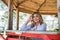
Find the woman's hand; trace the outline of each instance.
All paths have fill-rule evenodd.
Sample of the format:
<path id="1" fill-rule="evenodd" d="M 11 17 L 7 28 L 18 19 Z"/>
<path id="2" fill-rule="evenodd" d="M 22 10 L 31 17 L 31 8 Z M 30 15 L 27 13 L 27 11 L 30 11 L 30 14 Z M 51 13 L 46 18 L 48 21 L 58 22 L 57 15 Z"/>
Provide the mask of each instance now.
<path id="1" fill-rule="evenodd" d="M 28 19 L 25 24 L 28 24 L 31 20 L 32 22 L 32 14 Z"/>
<path id="2" fill-rule="evenodd" d="M 32 20 L 32 16 L 30 16 L 27 21 L 28 22 L 30 22 Z"/>

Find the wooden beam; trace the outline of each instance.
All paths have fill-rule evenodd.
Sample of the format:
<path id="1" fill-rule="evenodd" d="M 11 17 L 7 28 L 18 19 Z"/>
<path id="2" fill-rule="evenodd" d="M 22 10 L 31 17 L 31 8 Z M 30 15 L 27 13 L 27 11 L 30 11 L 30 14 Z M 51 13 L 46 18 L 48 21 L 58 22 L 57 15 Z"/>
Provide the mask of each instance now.
<path id="1" fill-rule="evenodd" d="M 38 13 L 40 9 L 46 2 L 46 0 L 42 1 L 42 3 L 40 4 L 36 2 L 33 2 L 33 0 L 30 1 L 36 4 L 39 4 L 39 8 L 35 11 L 38 11 Z"/>
<path id="2" fill-rule="evenodd" d="M 8 5 L 8 0 L 1 0 L 7 5 Z"/>
<path id="3" fill-rule="evenodd" d="M 57 12 L 59 11 L 55 10 L 39 10 L 39 12 L 43 15 L 57 15 Z M 30 14 L 31 14 L 37 10 L 35 10 L 22 7 L 18 8 L 21 10 L 18 11 L 24 12 Z"/>
<path id="4" fill-rule="evenodd" d="M 8 30 L 12 30 L 13 22 L 13 5 L 12 1 L 14 0 L 8 0 L 8 4 L 9 10 L 9 15 L 8 26 Z"/>
<path id="5" fill-rule="evenodd" d="M 18 7 L 23 3 L 28 0 L 25 0 L 23 1 L 19 3 L 18 3 L 16 7 Z"/>
<path id="6" fill-rule="evenodd" d="M 16 25 L 17 31 L 19 28 L 19 11 L 17 7 L 16 9 Z"/>

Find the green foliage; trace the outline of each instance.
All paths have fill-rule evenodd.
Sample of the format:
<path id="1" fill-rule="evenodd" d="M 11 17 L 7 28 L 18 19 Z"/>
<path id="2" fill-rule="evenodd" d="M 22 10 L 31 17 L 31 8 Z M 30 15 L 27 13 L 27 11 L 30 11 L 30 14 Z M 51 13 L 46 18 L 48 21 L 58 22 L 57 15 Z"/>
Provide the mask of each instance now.
<path id="1" fill-rule="evenodd" d="M 59 29 L 57 28 L 55 28 L 54 31 L 59 31 Z"/>
<path id="2" fill-rule="evenodd" d="M 9 17 L 8 12 L 7 10 L 2 16 L 2 18 L 0 19 L 5 20 L 5 19 L 8 20 L 8 15 Z M 19 19 L 23 20 L 25 16 L 26 18 L 27 14 L 21 13 L 23 15 L 19 15 Z M 13 11 L 13 20 L 16 19 L 16 11 Z"/>
<path id="3" fill-rule="evenodd" d="M 0 33 L 3 33 L 5 31 L 1 30 L 0 29 Z"/>
<path id="4" fill-rule="evenodd" d="M 3 22 L 5 19 L 8 20 L 8 11 L 7 11 L 2 15 L 2 18 L 1 18 Z"/>

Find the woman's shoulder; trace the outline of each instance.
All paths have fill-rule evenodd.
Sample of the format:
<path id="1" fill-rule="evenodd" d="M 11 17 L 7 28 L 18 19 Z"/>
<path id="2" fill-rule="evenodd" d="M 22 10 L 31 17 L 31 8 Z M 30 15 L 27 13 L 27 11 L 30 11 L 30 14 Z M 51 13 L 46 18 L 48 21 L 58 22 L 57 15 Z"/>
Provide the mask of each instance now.
<path id="1" fill-rule="evenodd" d="M 43 25 L 39 25 L 42 26 L 44 28 L 48 27 L 47 26 L 47 24 L 45 23 L 41 24 Z"/>
<path id="2" fill-rule="evenodd" d="M 37 27 L 37 30 L 41 31 L 45 31 L 46 29 L 46 23 L 44 23 L 40 25 Z"/>

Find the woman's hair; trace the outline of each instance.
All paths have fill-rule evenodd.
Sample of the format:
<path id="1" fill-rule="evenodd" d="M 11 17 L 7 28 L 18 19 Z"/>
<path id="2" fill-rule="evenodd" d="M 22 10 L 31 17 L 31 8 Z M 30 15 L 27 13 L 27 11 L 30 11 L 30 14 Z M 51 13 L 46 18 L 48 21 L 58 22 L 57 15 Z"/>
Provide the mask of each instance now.
<path id="1" fill-rule="evenodd" d="M 41 14 L 39 12 L 35 12 L 32 14 L 32 19 L 33 19 L 34 16 L 36 14 L 40 16 L 40 25 L 43 24 L 43 20 Z M 31 27 L 34 27 L 35 26 L 35 23 L 34 22 L 31 24 Z M 32 20 L 33 21 L 33 20 Z"/>

